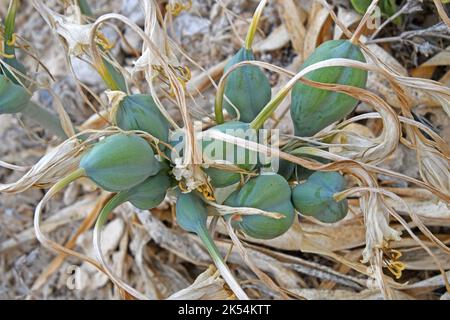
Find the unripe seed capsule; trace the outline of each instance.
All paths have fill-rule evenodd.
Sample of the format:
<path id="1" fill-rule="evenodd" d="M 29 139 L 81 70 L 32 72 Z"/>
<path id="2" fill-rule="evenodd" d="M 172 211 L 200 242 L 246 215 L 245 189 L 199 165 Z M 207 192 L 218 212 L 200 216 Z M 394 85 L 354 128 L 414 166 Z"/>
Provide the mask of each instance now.
<path id="1" fill-rule="evenodd" d="M 302 83 L 297 83 L 292 91 L 291 115 L 294 125 L 296 136 L 312 136 L 324 128 L 336 121 L 340 120 L 346 116 L 356 107 L 358 100 L 346 94 L 326 90 L 312 87 Z M 309 72 L 304 78 L 317 82 L 326 83 L 334 83 L 362 88 L 366 87 L 367 75 L 367 71 L 355 68 L 345 67 L 326 67 Z M 342 58 L 355 60 L 365 62 L 365 59 L 359 47 L 346 40 L 330 40 L 319 46 L 305 62 L 302 68 L 309 66 L 321 61 L 336 58 Z"/>
<path id="2" fill-rule="evenodd" d="M 229 164 L 235 165 L 244 170 L 252 170 L 256 167 L 257 161 L 257 152 L 249 150 L 243 147 L 217 139 L 210 138 L 209 141 L 206 137 L 202 142 L 202 147 L 204 159 L 219 161 L 225 161 Z M 249 128 L 249 124 L 237 121 L 232 121 L 207 129 L 210 130 L 217 130 L 223 133 L 252 142 L 257 142 L 257 133 Z M 235 172 L 211 167 L 205 169 L 205 171 L 211 179 L 211 184 L 215 187 L 219 188 L 231 185 L 240 181 L 240 174 Z"/>
<path id="3" fill-rule="evenodd" d="M 237 109 L 239 110 L 240 116 L 239 120 L 243 122 L 251 122 L 271 99 L 271 88 L 269 80 L 259 67 L 251 65 L 245 65 L 238 68 L 231 72 L 226 81 L 224 93 Z M 224 70 L 225 72 L 234 65 L 240 62 L 254 60 L 254 56 L 251 49 L 241 48 L 231 60 L 229 61 Z M 234 109 L 225 99 L 224 106 L 229 113 L 234 117 L 237 115 Z"/>
<path id="4" fill-rule="evenodd" d="M 169 178 L 165 173 L 161 172 L 156 175 L 148 178 L 145 181 L 129 190 L 119 192 L 112 198 L 108 202 L 103 208 L 98 217 L 95 228 L 97 229 L 102 227 L 110 212 L 120 205 L 128 201 L 134 206 L 142 210 L 149 210 L 159 205 L 164 200 L 167 190 L 171 184 Z"/>
<path id="5" fill-rule="evenodd" d="M 135 135 L 130 135 L 119 133 L 106 138 L 94 145 L 82 158 L 80 164 L 80 168 L 84 169 L 86 175 L 98 185 L 102 188 L 108 191 L 121 191 L 130 189 L 139 184 L 149 177 L 154 175 L 159 171 L 160 167 L 152 149 L 145 139 Z"/>
<path id="6" fill-rule="evenodd" d="M 150 95 L 137 94 L 124 97 L 120 102 L 113 117 L 117 126 L 124 130 L 139 130 L 147 132 L 156 138 L 164 142 L 168 143 L 169 128 L 169 124 L 166 118 L 161 113 L 153 99 Z"/>
<path id="7" fill-rule="evenodd" d="M 292 196 L 292 201 L 297 211 L 304 215 L 312 216 L 322 222 L 329 223 L 333 223 L 343 219 L 346 215 L 348 211 L 348 204 L 346 199 L 339 201 L 335 201 L 334 194 L 335 194 L 344 190 L 346 185 L 344 177 L 339 172 L 322 172 L 318 171 L 311 175 L 306 182 L 298 185 L 293 189 Z"/>
<path id="8" fill-rule="evenodd" d="M 277 174 L 270 174 L 259 176 L 251 179 L 238 190 L 234 192 L 225 200 L 224 204 L 228 206 L 237 207 L 250 207 L 274 213 L 279 213 L 284 216 L 278 219 L 261 215 L 242 215 L 239 220 L 232 220 L 233 227 L 241 230 L 248 235 L 254 238 L 261 239 L 271 239 L 279 236 L 285 233 L 292 225 L 295 217 L 295 212 L 291 202 L 291 190 L 286 180 L 281 176 Z"/>

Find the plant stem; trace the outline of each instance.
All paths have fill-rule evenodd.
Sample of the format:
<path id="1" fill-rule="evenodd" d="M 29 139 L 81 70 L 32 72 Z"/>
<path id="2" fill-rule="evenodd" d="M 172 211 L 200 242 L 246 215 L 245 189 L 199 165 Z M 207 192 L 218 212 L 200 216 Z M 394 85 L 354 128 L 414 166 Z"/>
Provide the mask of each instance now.
<path id="1" fill-rule="evenodd" d="M 126 191 L 124 192 L 120 192 L 118 193 L 112 198 L 107 202 L 100 212 L 95 225 L 95 229 L 100 229 L 104 224 L 107 219 L 108 215 L 116 208 L 120 205 L 128 200 L 129 196 L 128 192 Z"/>
<path id="2" fill-rule="evenodd" d="M 5 24 L 4 37 L 4 48 L 5 54 L 15 55 L 14 43 L 10 43 L 14 39 L 15 19 L 18 6 L 18 1 L 16 0 L 12 0 L 9 5 L 7 14 L 5 19 L 4 26 Z"/>
<path id="3" fill-rule="evenodd" d="M 246 36 L 244 49 L 251 50 L 253 41 L 255 36 L 262 13 L 265 6 L 268 1 L 269 0 L 262 0 L 256 9 L 254 14 Z"/>
<path id="4" fill-rule="evenodd" d="M 60 180 L 55 184 L 52 186 L 48 193 L 51 196 L 55 194 L 61 190 L 65 187 L 70 183 L 81 177 L 85 175 L 85 170 L 82 168 L 78 168 L 78 169 L 69 174 Z"/>
<path id="5" fill-rule="evenodd" d="M 200 226 L 196 232 L 199 237 L 207 249 L 213 261 L 223 278 L 230 288 L 239 299 L 244 300 L 249 300 L 248 295 L 244 292 L 239 284 L 232 274 L 230 270 L 224 261 L 218 249 L 205 226 Z"/>
<path id="6" fill-rule="evenodd" d="M 54 114 L 45 109 L 34 102 L 30 100 L 25 107 L 21 112 L 24 116 L 39 124 L 42 127 L 47 130 L 48 130 L 59 137 L 63 139 L 67 139 L 68 138 L 62 127 L 58 117 Z"/>
<path id="7" fill-rule="evenodd" d="M 78 0 L 78 5 L 82 14 L 86 16 L 92 17 L 93 15 L 93 13 L 89 5 L 86 0 Z"/>
<path id="8" fill-rule="evenodd" d="M 296 83 L 287 82 L 289 83 L 283 87 L 276 95 L 273 99 L 266 104 L 266 105 L 255 118 L 250 124 L 250 128 L 255 129 L 259 129 L 263 126 L 265 122 L 272 114 L 281 103 L 290 91 L 291 87 Z"/>
<path id="9" fill-rule="evenodd" d="M 223 104 L 224 92 L 225 88 L 224 81 L 220 81 L 216 94 L 215 99 L 215 104 L 214 108 L 215 114 L 215 120 L 217 124 L 221 124 L 224 123 L 223 108 Z"/>

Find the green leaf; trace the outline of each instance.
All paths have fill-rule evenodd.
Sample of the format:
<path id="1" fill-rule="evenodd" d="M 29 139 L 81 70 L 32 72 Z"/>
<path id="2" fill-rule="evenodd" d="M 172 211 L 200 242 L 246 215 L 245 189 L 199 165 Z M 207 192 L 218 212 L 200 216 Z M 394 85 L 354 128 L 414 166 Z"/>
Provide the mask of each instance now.
<path id="1" fill-rule="evenodd" d="M 0 75 L 0 114 L 9 114 L 21 112 L 26 106 L 31 97 L 27 90 L 20 85 L 16 84 L 4 75 Z"/>
<path id="2" fill-rule="evenodd" d="M 370 5 L 372 1 L 373 0 L 351 0 L 351 3 L 356 12 L 357 12 L 362 15 L 363 15 L 366 13 L 367 9 Z"/>

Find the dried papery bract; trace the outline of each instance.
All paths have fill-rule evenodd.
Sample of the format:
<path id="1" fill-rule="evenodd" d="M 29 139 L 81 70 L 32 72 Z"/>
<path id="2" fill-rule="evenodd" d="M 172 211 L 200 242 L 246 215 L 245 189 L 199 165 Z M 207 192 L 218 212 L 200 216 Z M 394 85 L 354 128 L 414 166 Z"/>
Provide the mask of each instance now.
<path id="1" fill-rule="evenodd" d="M 64 142 L 51 150 L 44 156 L 26 173 L 17 182 L 6 184 L 0 184 L 0 192 L 11 193 L 17 193 L 22 192 L 30 188 L 35 187 L 46 188 L 52 185 L 59 180 L 69 172 L 75 170 L 78 166 L 80 159 L 80 155 L 85 149 L 85 145 L 78 143 L 75 139 L 71 139 Z"/>

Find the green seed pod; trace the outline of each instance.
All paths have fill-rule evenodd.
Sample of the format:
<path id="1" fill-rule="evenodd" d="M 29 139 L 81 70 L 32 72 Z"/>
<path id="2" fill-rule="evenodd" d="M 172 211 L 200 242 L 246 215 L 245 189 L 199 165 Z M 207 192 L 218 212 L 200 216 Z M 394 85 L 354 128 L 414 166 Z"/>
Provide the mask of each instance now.
<path id="1" fill-rule="evenodd" d="M 177 224 L 186 231 L 196 233 L 200 230 L 204 228 L 206 229 L 207 218 L 208 216 L 206 208 L 204 204 L 200 198 L 194 192 L 189 193 L 181 193 L 178 197 L 176 205 L 176 214 Z"/>
<path id="2" fill-rule="evenodd" d="M 242 215 L 240 220 L 232 220 L 233 227 L 241 230 L 248 235 L 254 238 L 261 239 L 271 239 L 279 236 L 286 232 L 292 225 L 295 217 L 295 212 L 291 202 L 291 190 L 286 180 L 281 176 L 277 174 L 271 174 L 269 175 L 261 175 L 255 178 L 250 179 L 241 189 L 234 192 L 225 200 L 224 204 L 228 206 L 237 207 L 248 207 L 255 208 L 284 215 L 284 217 L 277 219 L 270 217 L 259 215 Z"/>
<path id="3" fill-rule="evenodd" d="M 164 199 L 166 195 L 167 190 L 170 186 L 170 179 L 168 175 L 164 172 L 160 171 L 157 175 L 149 177 L 145 181 L 129 190 L 128 193 L 129 194 L 128 201 L 134 205 L 137 208 L 144 210 L 150 209 L 155 207 L 159 205 Z"/>
<path id="4" fill-rule="evenodd" d="M 252 170 L 256 167 L 257 161 L 257 152 L 252 151 L 245 148 L 236 146 L 232 143 L 227 143 L 218 139 L 202 140 L 202 148 L 204 159 L 207 159 L 217 161 L 224 160 L 231 164 L 235 165 L 244 170 Z M 250 129 L 247 123 L 236 121 L 231 121 L 211 128 L 208 130 L 216 130 L 248 141 L 257 142 L 257 135 L 255 131 Z M 235 172 L 234 172 L 211 167 L 204 170 L 211 179 L 211 184 L 215 187 L 219 188 L 231 185 L 240 181 L 240 174 Z"/>
<path id="5" fill-rule="evenodd" d="M 251 122 L 271 99 L 271 87 L 269 81 L 263 72 L 259 67 L 251 65 L 245 65 L 234 70 L 227 78 L 224 93 L 233 104 L 239 111 L 240 115 L 240 121 L 247 122 Z M 224 72 L 228 70 L 234 65 L 240 62 L 254 60 L 254 56 L 251 50 L 242 48 L 232 58 L 225 67 Z M 229 113 L 234 117 L 237 115 L 234 109 L 225 99 L 224 106 Z"/>
<path id="6" fill-rule="evenodd" d="M 200 239 L 208 251 L 217 268 L 220 272 L 222 276 L 233 291 L 238 297 L 246 297 L 246 294 L 244 293 L 226 265 L 219 251 L 207 229 L 207 210 L 203 202 L 195 192 L 190 192 L 192 193 L 179 194 L 176 205 L 176 217 L 178 225 L 185 230 L 197 234 Z"/>
<path id="7" fill-rule="evenodd" d="M 26 106 L 31 97 L 27 90 L 21 86 L 12 82 L 7 76 L 0 74 L 0 114 L 8 114 L 21 112 Z"/>
<path id="8" fill-rule="evenodd" d="M 296 165 L 293 163 L 287 160 L 283 159 L 279 159 L 279 168 L 277 173 L 289 181 L 294 173 Z"/>
<path id="9" fill-rule="evenodd" d="M 356 107 L 358 100 L 346 94 L 315 88 L 302 83 L 297 83 L 292 90 L 291 115 L 293 120 L 296 136 L 312 136 L 327 126 L 345 117 Z M 367 76 L 367 71 L 355 68 L 345 67 L 326 67 L 308 73 L 305 77 L 310 80 L 323 83 L 334 83 L 364 88 L 366 84 Z M 346 40 L 330 40 L 319 46 L 305 62 L 302 68 L 306 67 L 321 61 L 336 58 L 342 58 L 355 60 L 365 62 L 365 59 L 359 47 Z"/>
<path id="10" fill-rule="evenodd" d="M 329 223 L 333 223 L 343 219 L 346 215 L 348 211 L 348 204 L 346 199 L 337 202 L 334 198 L 334 194 L 342 191 L 345 189 L 346 183 L 344 177 L 340 174 L 336 172 L 316 172 L 311 175 L 307 181 L 296 186 L 292 193 L 292 201 L 297 211 L 304 215 L 312 216 L 322 222 Z"/>
<path id="11" fill-rule="evenodd" d="M 169 124 L 166 118 L 161 113 L 153 99 L 150 95 L 136 94 L 124 97 L 120 102 L 114 115 L 114 119 L 117 126 L 124 130 L 139 130 L 147 132 L 156 138 L 164 142 L 168 143 L 169 128 Z"/>
<path id="12" fill-rule="evenodd" d="M 104 139 L 93 146 L 82 158 L 80 164 L 80 168 L 84 169 L 86 175 L 98 185 L 108 191 L 121 191 L 130 189 L 139 184 L 149 177 L 154 175 L 159 171 L 160 166 L 150 145 L 142 138 L 136 135 L 116 134 Z"/>

